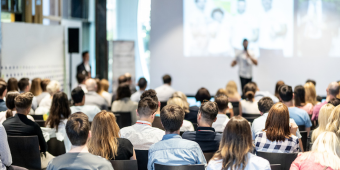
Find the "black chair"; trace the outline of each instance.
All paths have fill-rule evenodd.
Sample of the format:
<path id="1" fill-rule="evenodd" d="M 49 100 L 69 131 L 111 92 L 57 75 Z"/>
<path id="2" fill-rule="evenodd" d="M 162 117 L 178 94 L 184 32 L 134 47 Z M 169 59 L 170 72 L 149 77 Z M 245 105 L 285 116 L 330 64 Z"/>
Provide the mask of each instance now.
<path id="1" fill-rule="evenodd" d="M 240 115 L 238 114 L 240 113 L 239 106 L 239 102 L 231 102 L 231 103 L 233 107 L 234 116 Z"/>
<path id="2" fill-rule="evenodd" d="M 203 165 L 184 165 L 178 166 L 162 165 L 154 163 L 156 164 L 154 164 L 155 170 L 205 170 L 205 166 Z"/>
<path id="3" fill-rule="evenodd" d="M 43 117 L 43 115 L 31 115 L 34 119 L 35 120 L 44 120 Z"/>
<path id="4" fill-rule="evenodd" d="M 251 117 L 256 117 L 256 118 L 261 116 L 261 114 L 257 114 L 256 112 L 256 114 L 242 113 L 242 117 L 246 118 L 250 117 L 253 118 Z"/>
<path id="5" fill-rule="evenodd" d="M 41 161 L 40 154 L 38 137 L 36 136 L 8 136 L 8 142 L 10 149 L 12 157 L 12 165 L 28 168 L 26 169 L 41 169 Z"/>
<path id="6" fill-rule="evenodd" d="M 165 107 L 167 104 L 166 100 L 165 102 L 160 102 L 161 106 L 160 105 L 160 110 L 162 110 L 164 106 Z"/>
<path id="7" fill-rule="evenodd" d="M 207 162 L 209 162 L 212 157 L 214 156 L 215 152 L 208 152 L 210 153 L 206 152 L 208 153 L 203 153 Z"/>
<path id="8" fill-rule="evenodd" d="M 165 130 L 161 123 L 161 121 L 160 117 L 156 116 L 153 123 L 152 122 L 152 127 L 156 127 L 160 129 Z"/>
<path id="9" fill-rule="evenodd" d="M 180 136 L 182 136 L 184 132 L 180 132 Z"/>
<path id="10" fill-rule="evenodd" d="M 268 160 L 270 163 L 271 164 L 280 164 L 281 166 L 281 170 L 289 170 L 292 163 L 296 158 L 298 154 L 299 153 L 279 153 L 261 152 L 257 151 L 257 156 L 259 156 L 263 158 Z"/>
<path id="11" fill-rule="evenodd" d="M 58 156 L 66 153 L 66 151 L 64 141 L 60 141 L 58 140 L 54 137 L 52 138 L 48 141 L 47 142 L 47 151 L 54 156 Z"/>
<path id="12" fill-rule="evenodd" d="M 124 128 L 125 127 L 130 126 L 132 125 L 131 116 L 131 112 L 114 112 L 114 113 L 116 117 L 117 124 L 118 124 L 120 128 Z"/>
<path id="13" fill-rule="evenodd" d="M 137 161 L 135 160 L 110 160 L 111 163 L 113 167 L 113 169 L 118 170 L 138 170 Z"/>
<path id="14" fill-rule="evenodd" d="M 281 170 L 281 168 L 282 168 L 280 164 L 272 164 L 270 165 L 271 169 L 272 170 Z"/>
<path id="15" fill-rule="evenodd" d="M 198 124 L 196 123 L 192 123 L 195 131 L 197 130 Z"/>
<path id="16" fill-rule="evenodd" d="M 226 113 L 226 114 L 230 119 L 231 117 L 230 118 L 231 114 L 231 113 Z"/>
<path id="17" fill-rule="evenodd" d="M 304 125 L 300 125 L 299 127 L 298 125 L 299 131 L 305 131 L 305 126 Z"/>
<path id="18" fill-rule="evenodd" d="M 307 133 L 306 131 L 300 131 L 301 137 L 301 141 L 303 146 L 303 150 L 306 151 L 307 151 L 307 143 L 308 145 L 307 138 L 308 138 Z"/>
<path id="19" fill-rule="evenodd" d="M 137 160 L 138 170 L 147 170 L 148 158 L 148 150 L 135 150 Z"/>
<path id="20" fill-rule="evenodd" d="M 35 120 L 36 123 L 41 127 L 45 127 L 45 121 L 43 120 Z"/>

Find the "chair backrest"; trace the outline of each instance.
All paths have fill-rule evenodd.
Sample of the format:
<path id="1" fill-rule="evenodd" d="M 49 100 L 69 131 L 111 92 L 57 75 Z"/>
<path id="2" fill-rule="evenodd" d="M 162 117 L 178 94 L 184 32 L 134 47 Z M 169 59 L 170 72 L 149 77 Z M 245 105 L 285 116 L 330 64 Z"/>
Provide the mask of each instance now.
<path id="1" fill-rule="evenodd" d="M 162 110 L 164 106 L 165 107 L 167 104 L 167 102 L 160 102 L 161 106 L 160 105 L 160 110 Z"/>
<path id="2" fill-rule="evenodd" d="M 231 113 L 226 113 L 226 114 L 230 119 L 231 117 L 230 118 L 231 114 Z"/>
<path id="3" fill-rule="evenodd" d="M 197 130 L 198 124 L 196 123 L 192 123 L 195 131 Z"/>
<path id="4" fill-rule="evenodd" d="M 114 170 L 138 170 L 137 161 L 138 160 L 110 160 L 110 161 L 112 165 Z"/>
<path id="5" fill-rule="evenodd" d="M 147 170 L 148 158 L 148 150 L 135 150 L 137 161 L 138 166 L 138 170 Z"/>
<path id="6" fill-rule="evenodd" d="M 35 120 L 44 120 L 43 117 L 43 115 L 31 115 L 34 119 Z"/>
<path id="7" fill-rule="evenodd" d="M 282 168 L 280 164 L 272 164 L 270 165 L 271 169 L 272 170 L 281 170 L 281 168 Z"/>
<path id="8" fill-rule="evenodd" d="M 58 156 L 66 153 L 64 141 L 60 141 L 55 137 L 51 138 L 48 142 L 47 140 L 47 151 L 54 156 Z"/>
<path id="9" fill-rule="evenodd" d="M 261 116 L 261 114 L 252 114 L 246 113 L 242 113 L 242 117 L 246 118 L 249 117 L 256 117 L 256 118 Z"/>
<path id="10" fill-rule="evenodd" d="M 12 158 L 12 165 L 14 165 L 27 168 L 28 169 L 41 169 L 41 161 L 40 154 L 38 137 L 36 136 L 8 136 L 8 141 L 11 152 Z"/>
<path id="11" fill-rule="evenodd" d="M 308 142 L 307 141 L 308 136 L 307 135 L 307 131 L 300 131 L 301 136 L 301 140 L 303 147 L 304 151 L 307 151 L 308 147 L 307 149 Z"/>
<path id="12" fill-rule="evenodd" d="M 206 152 L 208 153 L 203 153 L 207 162 L 209 162 L 212 157 L 214 156 L 215 152 L 208 152 L 210 153 Z"/>
<path id="13" fill-rule="evenodd" d="M 260 152 L 258 151 L 256 155 L 266 159 L 271 163 L 269 164 L 281 164 L 281 169 L 284 170 L 289 170 L 292 163 L 296 158 L 298 154 L 299 153 L 276 153 L 264 152 Z"/>
<path id="14" fill-rule="evenodd" d="M 41 127 L 45 127 L 45 121 L 43 120 L 35 120 L 35 124 L 36 123 Z"/>
<path id="15" fill-rule="evenodd" d="M 156 164 L 154 164 L 155 170 L 205 170 L 205 166 L 203 165 L 185 165 L 177 166 L 163 165 L 154 163 Z"/>
<path id="16" fill-rule="evenodd" d="M 132 124 L 131 119 L 131 112 L 114 112 L 115 116 L 116 116 L 116 120 L 119 127 L 122 128 L 129 126 L 133 125 Z"/>
<path id="17" fill-rule="evenodd" d="M 240 110 L 239 109 L 239 102 L 231 102 L 231 103 L 233 107 L 234 116 L 240 115 L 239 114 Z"/>
<path id="18" fill-rule="evenodd" d="M 152 122 L 152 127 L 156 127 L 160 129 L 165 130 L 161 123 L 161 121 L 160 117 L 156 116 L 155 117 L 153 124 Z"/>
<path id="19" fill-rule="evenodd" d="M 299 131 L 305 131 L 305 126 L 304 125 L 300 125 L 299 127 L 298 125 Z"/>

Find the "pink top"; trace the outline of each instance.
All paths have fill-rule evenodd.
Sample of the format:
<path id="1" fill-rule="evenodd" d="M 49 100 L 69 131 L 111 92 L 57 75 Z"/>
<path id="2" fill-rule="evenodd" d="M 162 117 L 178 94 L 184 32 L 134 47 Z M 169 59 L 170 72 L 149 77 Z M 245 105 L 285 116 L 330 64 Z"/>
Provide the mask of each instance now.
<path id="1" fill-rule="evenodd" d="M 313 113 L 313 108 L 314 108 L 313 104 L 309 103 L 307 103 L 307 104 L 301 107 L 297 107 L 304 110 L 310 115 L 314 114 Z"/>
<path id="2" fill-rule="evenodd" d="M 318 118 L 319 112 L 322 106 L 328 103 L 328 101 L 325 101 L 315 106 L 313 110 L 312 120 L 315 121 L 313 120 L 318 120 Z"/>
<path id="3" fill-rule="evenodd" d="M 316 163 L 314 162 L 315 154 L 318 154 L 316 153 L 312 153 L 312 155 L 307 159 L 301 160 L 302 155 L 308 153 L 300 153 L 298 156 L 291 165 L 290 170 L 329 170 L 333 170 L 333 169 L 329 167 L 326 169 L 325 168 L 327 167 L 320 165 L 322 164 Z"/>

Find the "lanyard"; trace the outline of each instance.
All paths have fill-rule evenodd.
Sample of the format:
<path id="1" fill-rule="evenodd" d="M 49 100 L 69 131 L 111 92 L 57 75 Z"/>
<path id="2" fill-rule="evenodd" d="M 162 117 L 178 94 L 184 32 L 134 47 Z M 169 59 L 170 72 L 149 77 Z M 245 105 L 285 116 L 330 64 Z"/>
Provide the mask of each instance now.
<path id="1" fill-rule="evenodd" d="M 151 126 L 151 124 L 149 123 L 137 122 L 135 123 L 138 124 L 143 124 Z"/>

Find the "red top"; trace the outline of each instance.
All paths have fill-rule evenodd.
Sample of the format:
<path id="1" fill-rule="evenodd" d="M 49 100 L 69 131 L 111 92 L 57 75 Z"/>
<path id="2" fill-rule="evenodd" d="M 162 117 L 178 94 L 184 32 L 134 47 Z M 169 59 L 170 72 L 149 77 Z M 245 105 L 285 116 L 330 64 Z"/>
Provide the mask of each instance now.
<path id="1" fill-rule="evenodd" d="M 290 170 L 329 170 L 333 170 L 333 169 L 329 167 L 326 169 L 324 168 L 326 167 L 319 164 L 320 163 L 315 163 L 315 157 L 314 155 L 318 153 L 312 153 L 312 155 L 307 159 L 302 160 L 301 158 L 303 154 L 307 154 L 305 153 L 300 153 L 298 156 L 291 165 Z"/>

